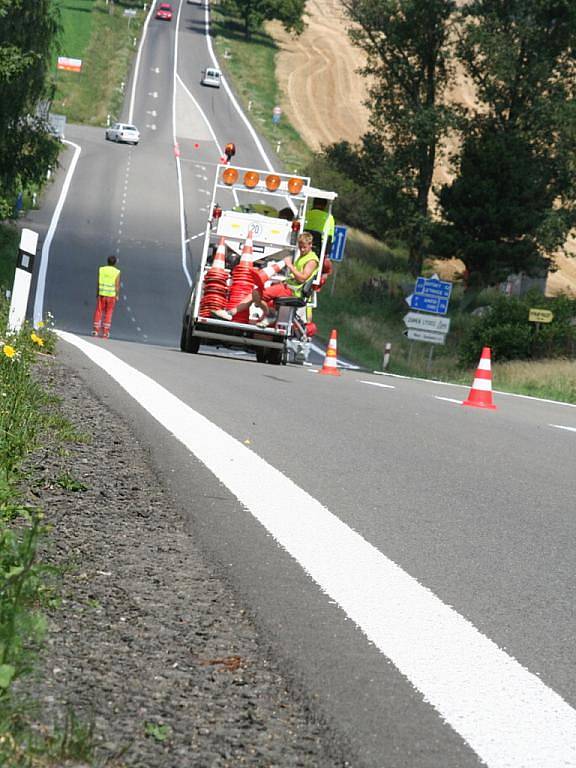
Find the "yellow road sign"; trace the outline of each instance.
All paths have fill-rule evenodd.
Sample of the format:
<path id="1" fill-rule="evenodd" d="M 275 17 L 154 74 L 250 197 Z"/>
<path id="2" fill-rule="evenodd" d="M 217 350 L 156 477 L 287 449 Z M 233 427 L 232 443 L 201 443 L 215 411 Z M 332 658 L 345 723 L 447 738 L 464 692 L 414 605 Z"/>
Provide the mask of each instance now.
<path id="1" fill-rule="evenodd" d="M 531 308 L 529 311 L 529 318 L 528 318 L 530 322 L 549 323 L 552 321 L 554 316 L 552 311 L 543 309 Z"/>

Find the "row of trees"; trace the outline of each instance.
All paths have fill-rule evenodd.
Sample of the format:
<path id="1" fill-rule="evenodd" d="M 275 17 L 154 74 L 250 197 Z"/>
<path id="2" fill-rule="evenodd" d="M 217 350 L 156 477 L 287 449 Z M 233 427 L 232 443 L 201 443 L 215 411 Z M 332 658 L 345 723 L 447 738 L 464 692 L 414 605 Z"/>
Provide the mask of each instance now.
<path id="1" fill-rule="evenodd" d="M 45 122 L 37 114 L 37 104 L 49 95 L 47 86 L 52 52 L 59 29 L 57 5 L 51 0 L 0 0 L 0 220 L 10 216 L 18 192 L 32 184 L 39 184 L 46 176 L 47 170 L 56 164 L 58 153 L 58 143 L 48 134 Z"/>
<path id="2" fill-rule="evenodd" d="M 411 270 L 418 275 L 425 256 L 458 257 L 465 263 L 471 285 L 495 284 L 511 272 L 523 271 L 531 276 L 545 275 L 553 252 L 563 245 L 576 220 L 576 2 L 570 0 L 342 0 L 352 24 L 350 37 L 366 53 L 367 103 L 370 110 L 369 131 L 356 146 L 343 142 L 325 148 L 313 171 L 333 176 L 327 180 L 340 186 L 343 217 L 379 236 L 399 236 L 409 244 Z M 474 89 L 475 105 L 464 105 L 453 98 L 454 87 L 464 76 Z M 450 161 L 455 179 L 435 190 L 432 178 L 440 160 Z M 447 145 L 458 147 L 449 158 L 442 157 Z"/>

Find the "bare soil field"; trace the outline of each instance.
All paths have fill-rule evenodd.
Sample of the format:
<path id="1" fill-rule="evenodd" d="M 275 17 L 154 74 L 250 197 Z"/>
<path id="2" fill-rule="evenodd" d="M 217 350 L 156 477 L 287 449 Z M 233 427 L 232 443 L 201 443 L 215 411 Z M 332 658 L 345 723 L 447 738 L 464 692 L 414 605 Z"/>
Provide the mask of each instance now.
<path id="1" fill-rule="evenodd" d="M 280 51 L 277 60 L 277 78 L 283 95 L 282 107 L 289 120 L 310 147 L 316 151 L 322 146 L 344 139 L 354 142 L 367 130 L 369 114 L 364 102 L 366 98 L 366 82 L 357 72 L 365 60 L 364 53 L 352 45 L 347 34 L 347 23 L 340 0 L 307 0 L 307 30 L 299 37 L 288 36 L 279 23 L 269 23 L 268 30 L 278 43 Z M 550 274 L 547 285 L 548 295 L 566 292 L 576 295 L 576 239 L 571 238 L 566 247 L 571 256 L 558 255 L 556 259 L 558 271 Z M 467 104 L 474 104 L 474 96 L 471 86 L 462 78 L 449 97 Z M 445 183 L 450 177 L 447 163 L 441 163 L 435 175 L 435 183 Z M 444 151 L 449 152 L 453 146 L 447 145 Z M 456 265 L 460 272 L 463 265 Z"/>

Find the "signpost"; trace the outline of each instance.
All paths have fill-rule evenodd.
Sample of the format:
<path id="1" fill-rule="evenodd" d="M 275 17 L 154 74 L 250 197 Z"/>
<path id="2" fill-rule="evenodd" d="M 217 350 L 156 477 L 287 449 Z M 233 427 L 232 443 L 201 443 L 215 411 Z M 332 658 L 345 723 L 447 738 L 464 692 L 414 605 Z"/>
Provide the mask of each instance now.
<path id="1" fill-rule="evenodd" d="M 448 333 L 450 326 L 450 318 L 431 315 L 427 315 L 414 312 L 409 312 L 404 316 L 403 321 L 407 328 L 412 329 L 417 329 L 440 333 Z"/>
<path id="2" fill-rule="evenodd" d="M 71 58 L 69 57 L 59 56 L 57 60 L 57 69 L 61 70 L 79 72 L 81 72 L 82 66 L 82 59 Z"/>
<path id="3" fill-rule="evenodd" d="M 543 309 L 531 308 L 529 311 L 529 316 L 528 318 L 530 322 L 543 323 L 548 323 L 552 322 L 554 316 L 552 311 Z"/>
<path id="4" fill-rule="evenodd" d="M 452 288 L 452 282 L 443 281 L 435 274 L 430 278 L 418 277 L 414 287 L 414 292 L 405 299 L 409 307 L 413 310 L 420 310 L 420 312 L 410 312 L 403 317 L 407 330 L 403 333 L 411 340 L 425 342 L 431 344 L 428 360 L 428 370 L 430 370 L 433 356 L 434 345 L 445 345 L 446 335 L 450 326 L 450 319 L 441 316 L 447 314 Z"/>
<path id="5" fill-rule="evenodd" d="M 343 261 L 345 245 L 346 244 L 347 228 L 344 226 L 338 225 L 334 227 L 334 236 L 331 247 L 330 258 L 331 262 L 338 263 Z M 333 270 L 333 276 L 330 289 L 330 296 L 333 296 L 336 278 L 336 268 L 334 263 Z"/>
<path id="6" fill-rule="evenodd" d="M 347 233 L 347 227 L 338 225 L 334 227 L 334 235 L 330 255 L 330 260 L 333 262 L 341 262 L 344 257 L 344 251 Z"/>
<path id="7" fill-rule="evenodd" d="M 445 315 L 447 312 L 452 289 L 452 282 L 438 280 L 440 279 L 435 275 L 431 278 L 418 277 L 415 284 L 414 293 L 406 298 L 406 302 L 411 308 L 434 314 Z"/>
<path id="8" fill-rule="evenodd" d="M 446 335 L 445 334 L 434 332 L 417 329 L 407 329 L 404 333 L 409 339 L 426 342 L 433 344 L 445 344 Z"/>

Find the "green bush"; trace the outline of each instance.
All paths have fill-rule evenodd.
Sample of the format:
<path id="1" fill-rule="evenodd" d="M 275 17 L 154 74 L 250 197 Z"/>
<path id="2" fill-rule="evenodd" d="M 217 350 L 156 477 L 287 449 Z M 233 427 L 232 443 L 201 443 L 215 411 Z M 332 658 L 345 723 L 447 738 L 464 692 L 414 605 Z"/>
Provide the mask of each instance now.
<path id="1" fill-rule="evenodd" d="M 536 293 L 529 293 L 523 298 L 498 297 L 482 316 L 473 319 L 463 334 L 460 349 L 460 360 L 463 365 L 472 365 L 478 360 L 482 347 L 489 346 L 495 359 L 499 361 L 522 359 L 557 358 L 573 354 L 576 337 L 576 329 L 571 321 L 576 315 L 576 302 L 565 296 L 547 299 Z M 530 308 L 548 309 L 554 313 L 554 320 L 549 324 L 529 322 L 528 317 Z"/>

